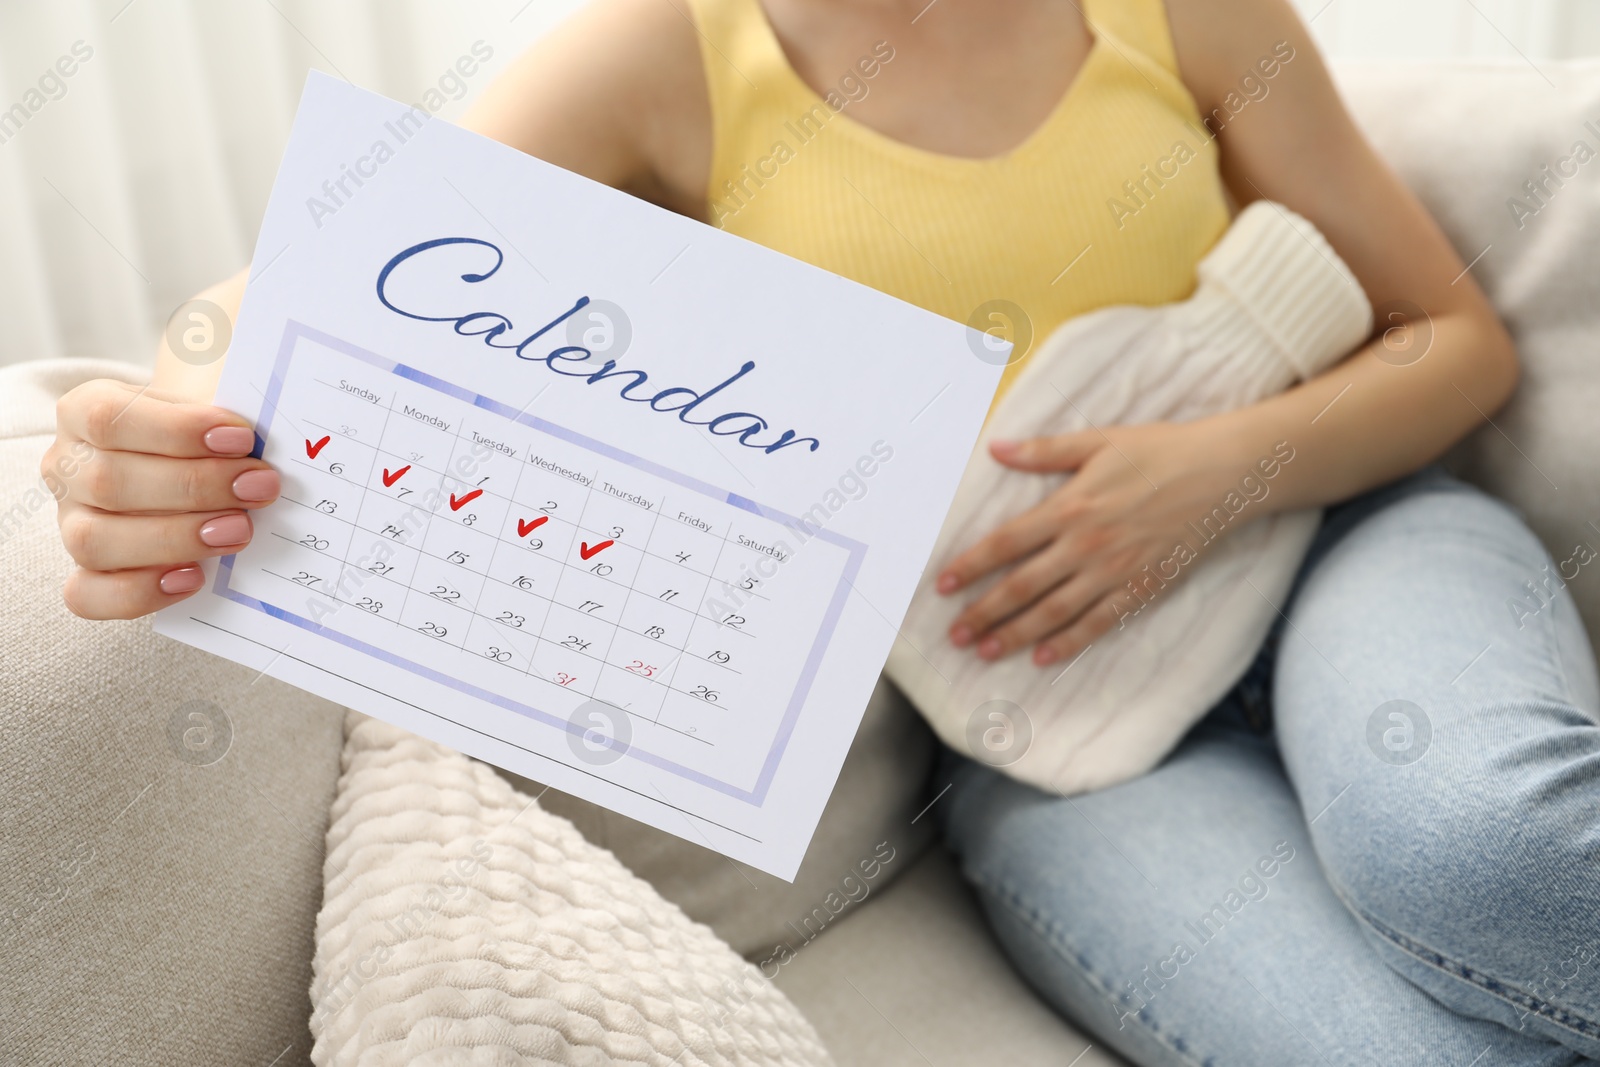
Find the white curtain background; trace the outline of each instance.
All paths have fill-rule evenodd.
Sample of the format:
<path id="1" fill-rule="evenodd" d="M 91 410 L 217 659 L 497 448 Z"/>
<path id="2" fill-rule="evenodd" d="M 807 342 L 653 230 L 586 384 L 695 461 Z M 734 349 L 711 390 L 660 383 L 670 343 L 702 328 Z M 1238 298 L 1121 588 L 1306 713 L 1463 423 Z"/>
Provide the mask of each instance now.
<path id="1" fill-rule="evenodd" d="M 437 114 L 450 120 L 526 46 L 578 5 L 578 0 L 93 0 L 4 0 L 0 5 L 0 121 L 78 41 L 93 54 L 21 127 L 0 123 L 0 364 L 53 356 L 102 356 L 148 364 L 168 314 L 196 291 L 240 269 L 248 260 L 306 73 L 314 67 L 404 101 L 417 102 L 480 40 L 494 55 Z"/>
<path id="2" fill-rule="evenodd" d="M 0 114 L 44 101 L 19 129 L 0 124 L 0 364 L 57 356 L 101 356 L 148 364 L 161 326 L 178 303 L 247 263 L 305 74 L 314 67 L 399 99 L 418 102 L 478 40 L 493 48 L 493 56 L 437 114 L 452 119 L 521 49 L 580 4 L 578 0 L 3 0 L 0 4 Z M 1600 51 L 1600 0 L 1294 0 L 1328 52 L 1337 58 L 1484 56 L 1526 63 Z M 93 54 L 58 84 L 39 80 L 75 48 Z"/>

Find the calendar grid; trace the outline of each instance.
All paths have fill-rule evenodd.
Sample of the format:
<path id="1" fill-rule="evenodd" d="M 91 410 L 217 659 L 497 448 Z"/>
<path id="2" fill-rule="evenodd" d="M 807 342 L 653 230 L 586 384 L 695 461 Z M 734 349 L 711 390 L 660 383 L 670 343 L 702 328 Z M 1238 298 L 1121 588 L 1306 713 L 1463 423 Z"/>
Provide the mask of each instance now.
<path id="1" fill-rule="evenodd" d="M 263 572 L 290 584 L 298 588 L 329 599 L 337 603 L 360 607 L 350 601 L 339 598 L 336 593 L 332 593 L 306 585 L 288 576 L 263 568 Z M 672 687 L 667 683 L 653 678 L 648 679 L 653 685 L 659 685 L 668 688 L 685 696 L 693 698 L 693 694 Z M 462 610 L 487 623 L 496 624 L 496 620 L 472 609 L 462 608 Z M 554 645 L 559 644 L 538 633 L 528 633 L 519 636 L 526 636 L 535 642 L 543 642 Z M 602 657 L 593 655 L 589 653 L 573 650 L 578 655 L 603 665 L 609 662 Z M 712 666 L 738 674 L 737 670 L 704 657 L 697 657 Z M 555 685 L 559 684 L 548 679 L 534 671 L 530 677 Z M 399 621 L 378 616 L 392 625 L 406 628 L 404 623 Z M 692 655 L 692 654 L 669 645 L 684 655 Z M 497 662 L 489 657 L 483 657 L 492 662 Z M 696 739 L 711 744 L 701 737 Z M 630 632 L 644 636 L 637 631 Z M 507 666 L 502 662 L 500 666 Z M 392 579 L 384 579 L 392 582 Z M 528 673 L 525 669 L 522 673 Z M 629 709 L 623 708 L 624 712 Z"/>
<path id="2" fill-rule="evenodd" d="M 381 457 L 385 450 L 383 446 L 387 436 L 389 421 L 393 414 L 395 399 L 392 395 L 385 407 L 385 414 L 376 445 L 371 445 L 337 428 L 318 423 L 313 420 L 307 420 L 307 424 L 332 434 L 336 434 L 374 452 L 373 461 L 369 464 L 365 479 L 359 482 L 340 475 L 333 476 L 359 487 L 362 493 L 361 502 L 357 509 L 358 520 L 339 519 L 350 525 L 353 530 L 361 531 L 359 516 L 364 508 L 374 471 L 380 466 Z M 454 444 L 462 442 L 460 432 L 452 432 L 451 436 L 453 443 L 451 456 L 446 459 L 444 470 L 437 470 L 413 458 L 408 460 L 407 465 L 434 475 L 439 479 L 439 487 L 443 490 L 448 473 L 448 468 L 454 457 Z M 412 589 L 409 583 L 400 583 L 385 573 L 377 573 L 377 577 L 401 587 L 403 591 L 402 604 L 399 614 L 401 617 L 391 621 L 397 625 L 404 626 L 403 619 Z M 511 633 L 516 631 L 494 618 L 472 609 L 472 615 L 500 628 L 502 632 Z M 531 650 L 526 657 L 526 664 L 520 671 L 525 675 L 549 682 L 544 676 L 532 670 L 533 656 Z M 444 558 L 428 552 L 422 545 L 412 545 L 408 543 L 403 546 L 421 555 L 447 562 Z M 429 509 L 428 518 L 421 533 L 419 540 L 425 543 L 428 531 L 431 527 L 432 516 L 438 508 Z M 335 593 L 332 598 L 342 603 L 351 603 L 351 601 L 340 601 L 336 593 L 342 584 L 345 572 L 341 569 L 340 576 L 335 585 Z M 519 638 L 523 636 L 532 637 L 535 648 L 542 635 L 535 634 L 517 634 Z M 539 594 L 533 594 L 545 603 L 547 613 L 553 601 Z M 314 381 L 318 384 L 331 389 L 336 387 L 318 377 Z M 303 507 L 316 510 L 302 501 L 285 498 Z M 351 567 L 347 552 L 343 563 L 345 568 Z M 498 538 L 495 543 L 495 553 L 497 553 L 502 543 Z M 502 666 L 507 666 L 491 657 L 484 657 Z M 519 488 L 523 470 L 519 468 L 518 477 Z M 491 576 L 485 575 L 486 580 L 494 580 Z M 465 651 L 464 645 L 455 646 Z M 495 557 L 491 556 L 491 569 Z M 296 456 L 296 462 L 303 462 Z M 514 489 L 513 500 L 516 494 Z"/>
<path id="3" fill-rule="evenodd" d="M 306 340 L 425 390 L 406 405 L 407 419 L 429 423 L 428 430 L 447 434 L 452 443 L 444 472 L 433 470 L 433 462 L 418 463 L 417 472 L 434 475 L 441 493 L 449 493 L 452 480 L 462 485 L 461 497 L 478 490 L 483 502 L 465 521 L 441 510 L 438 500 L 427 508 L 417 535 L 402 541 L 410 571 L 396 571 L 394 564 L 365 571 L 402 590 L 399 612 L 373 598 L 345 592 L 345 575 L 364 570 L 355 560 L 359 533 L 384 533 L 367 527 L 381 525 L 386 508 L 398 505 L 396 496 L 380 492 L 373 483 L 384 455 L 395 447 L 390 433 L 398 413 L 402 390 L 395 387 L 364 387 L 367 371 L 350 371 L 356 387 L 339 381 L 343 391 L 375 405 L 387 393 L 376 445 L 342 432 L 339 436 L 370 451 L 373 457 L 365 478 L 360 480 L 302 460 L 296 455 L 287 456 L 319 477 L 331 477 L 360 491 L 354 519 L 336 513 L 345 503 L 338 493 L 327 491 L 326 509 L 295 498 L 292 503 L 318 517 L 306 519 L 311 544 L 297 543 L 294 537 L 279 537 L 287 551 L 308 551 L 338 564 L 338 579 L 331 593 L 314 589 L 331 602 L 367 608 L 359 616 L 382 619 L 400 630 L 426 635 L 407 624 L 418 616 L 409 596 L 429 584 L 453 594 L 437 602 L 449 605 L 446 614 L 438 617 L 440 646 L 456 650 L 442 655 L 486 659 L 498 666 L 571 695 L 560 706 L 584 694 L 612 705 L 638 702 L 638 693 L 660 693 L 660 703 L 649 697 L 645 705 L 655 704 L 653 715 L 643 716 L 631 707 L 618 708 L 632 718 L 641 718 L 667 733 L 645 736 L 680 737 L 714 748 L 729 729 L 742 738 L 743 763 L 715 763 L 703 768 L 684 762 L 688 749 L 677 755 L 669 744 L 664 752 L 635 740 L 623 755 L 758 806 L 762 804 L 824 654 L 866 550 L 866 546 L 821 527 L 816 528 L 740 496 L 587 437 L 464 389 L 290 320 L 286 326 L 258 425 L 261 441 L 270 441 L 270 429 L 296 347 Z M 241 556 L 224 556 L 217 574 L 216 591 L 224 597 L 315 632 L 378 659 L 575 737 L 582 736 L 567 715 L 542 709 L 536 693 L 531 704 L 511 689 L 488 688 L 455 670 L 444 670 L 405 653 L 419 637 L 401 638 L 399 646 L 379 647 L 360 634 L 375 632 L 355 618 L 331 628 L 274 603 L 270 585 L 260 596 L 232 586 Z M 540 539 L 539 566 L 523 575 L 533 581 L 550 581 L 550 594 L 506 580 L 520 568 L 503 565 L 515 556 L 506 552 L 507 544 L 518 545 L 508 523 L 519 529 L 529 501 L 543 496 L 539 475 L 581 485 L 582 493 L 576 522 L 554 514 L 559 499 L 562 509 L 578 503 L 574 484 L 563 490 L 552 480 L 549 507 L 535 509 L 548 515 L 559 535 Z M 488 474 L 475 486 L 451 473 L 458 449 L 485 440 L 510 459 L 494 458 L 494 464 L 517 462 L 517 476 L 509 492 L 487 487 L 505 484 Z M 785 562 L 789 558 L 773 546 L 795 552 L 785 544 L 785 528 L 789 538 L 803 529 L 801 545 L 829 544 L 838 556 L 809 549 L 783 587 L 790 607 L 778 608 L 764 590 L 772 575 L 763 562 L 752 574 L 753 551 Z M 558 649 L 597 666 L 587 691 L 567 689 L 540 674 L 540 648 Z M 759 625 L 764 611 L 791 609 L 800 605 L 817 620 L 805 623 L 808 640 L 803 644 L 763 645 Z M 587 647 L 600 650 L 598 655 L 555 640 L 554 611 L 578 612 L 588 605 L 593 627 L 608 626 L 610 631 L 584 635 Z M 624 515 L 621 522 L 607 523 L 600 499 L 613 509 L 625 504 L 648 512 L 651 518 L 643 536 L 606 538 L 603 531 L 618 527 L 636 528 Z M 532 628 L 511 626 L 495 616 L 494 609 L 504 604 L 515 608 L 522 602 L 543 608 L 546 621 Z M 579 546 L 589 543 L 591 521 L 598 527 L 595 543 L 609 539 L 618 545 L 609 559 L 586 567 L 573 558 Z M 724 676 L 747 679 L 731 686 L 735 695 L 758 696 L 759 706 L 742 707 L 719 702 L 729 691 L 705 673 L 713 667 Z M 637 472 L 635 476 L 610 473 L 602 483 L 603 468 L 572 466 L 576 448 Z M 717 634 L 738 633 L 749 639 L 729 656 L 727 644 L 704 640 L 701 619 Z M 331 422 L 340 423 L 347 409 L 352 414 L 347 428 L 369 428 L 376 411 L 336 408 Z M 668 664 L 644 676 L 626 665 L 653 666 L 650 647 L 674 654 Z M 633 595 L 646 592 L 638 584 L 648 580 L 667 583 L 668 599 Z M 706 549 L 716 546 L 708 574 L 694 559 L 696 542 Z M 658 542 L 658 533 L 668 528 L 660 519 L 677 499 L 677 516 L 665 542 Z M 752 655 L 757 666 L 768 665 L 753 679 L 733 664 Z M 507 420 L 522 430 L 506 438 L 499 422 L 482 423 L 478 413 Z M 303 589 L 312 588 L 283 574 L 257 567 L 267 578 Z M 698 589 L 693 608 L 677 602 L 675 588 Z M 480 649 L 480 644 L 503 645 L 516 659 L 497 658 Z M 604 594 L 594 598 L 594 589 L 622 588 L 620 607 Z M 425 399 L 435 392 L 466 406 L 459 408 Z M 337 552 L 316 547 L 318 543 L 338 541 L 337 529 L 345 531 Z M 530 429 L 541 435 L 530 448 L 517 444 Z M 647 488 L 651 478 L 666 485 L 668 497 Z M 691 585 L 679 587 L 670 574 L 693 575 Z M 700 663 L 682 686 L 677 684 L 688 663 Z M 736 536 L 743 555 L 732 560 L 728 555 Z M 710 608 L 733 591 L 732 607 Z M 587 596 L 574 607 L 562 602 L 570 590 L 573 597 Z M 305 423 L 327 432 L 338 431 L 306 417 Z M 565 475 L 568 469 L 593 472 L 583 479 Z M 523 485 L 532 477 L 540 493 L 526 493 Z M 311 379 L 323 388 L 334 388 L 322 376 Z M 498 687 L 509 683 L 492 681 L 498 672 L 481 680 Z M 739 566 L 728 575 L 720 574 L 725 563 Z M 444 575 L 444 582 L 423 579 L 430 574 Z M 573 540 L 563 550 L 560 537 L 569 535 Z M 782 663 L 778 675 L 769 675 L 770 666 Z M 628 702 L 628 686 L 641 687 Z M 520 609 L 500 614 L 521 619 Z M 409 520 L 402 525 L 408 537 L 413 529 Z M 727 775 L 742 766 L 736 782 Z M 753 630 L 744 628 L 746 620 L 759 624 Z M 688 620 L 675 628 L 671 618 Z M 460 574 L 460 582 L 448 579 L 451 573 Z M 696 706 L 705 707 L 705 713 L 688 710 Z M 619 690 L 624 678 L 634 679 Z M 584 547 L 583 557 L 595 554 Z M 690 495 L 678 500 L 680 490 Z"/>
<path id="4" fill-rule="evenodd" d="M 315 507 L 303 501 L 285 495 L 279 498 L 285 502 L 321 514 L 335 521 L 351 526 L 353 530 L 368 532 L 356 522 L 342 517 L 336 514 L 329 515 L 323 512 L 318 512 Z M 413 545 L 407 544 L 406 546 L 421 555 L 443 562 L 449 562 L 446 558 L 430 552 L 425 549 Z M 699 609 L 695 609 L 693 613 L 698 617 L 721 627 L 721 621 L 713 616 L 706 613 Z M 553 598 L 547 597 L 543 594 L 528 590 L 519 590 L 527 595 L 532 596 L 544 601 L 548 604 L 553 604 L 558 603 Z M 727 631 L 733 633 L 746 637 L 753 638 L 754 635 L 741 629 L 730 627 L 726 627 Z M 616 582 L 608 578 L 602 577 L 599 579 L 615 585 L 627 591 L 630 588 L 623 583 Z M 729 671 L 733 673 L 739 673 L 737 669 L 712 661 L 708 661 L 721 668 Z M 383 578 L 400 585 L 404 586 L 404 583 L 393 582 L 395 581 L 380 573 L 368 571 L 363 573 L 374 573 L 376 577 Z M 494 578 L 492 575 L 485 575 L 486 581 L 494 581 L 504 585 L 510 585 L 502 580 Z M 568 561 L 555 561 L 564 568 L 571 568 L 572 566 Z M 293 540 L 275 532 L 275 535 L 291 543 L 295 543 Z M 496 546 L 496 552 L 505 543 L 497 539 Z M 340 560 L 346 568 L 353 566 L 346 560 Z M 712 578 L 712 576 L 696 571 L 695 573 L 699 574 L 703 577 Z M 660 559 L 665 559 L 657 554 L 645 553 L 651 555 L 655 558 Z M 747 593 L 754 596 L 761 596 L 752 590 Z M 727 540 L 724 535 L 720 544 L 725 545 Z M 721 555 L 720 550 L 715 562 L 720 562 Z M 691 609 L 683 608 L 679 610 L 689 611 Z M 685 569 L 694 570 L 690 568 L 685 565 Z M 637 633 L 640 631 L 631 631 Z M 583 573 L 580 568 L 580 573 Z"/>
<path id="5" fill-rule="evenodd" d="M 441 478 L 448 477 L 447 472 L 438 470 L 414 461 L 411 465 L 416 469 L 437 475 Z M 484 496 L 492 496 L 513 504 L 518 503 L 514 497 L 508 497 L 486 490 Z M 380 450 L 355 438 L 351 438 L 347 435 L 339 434 L 361 447 L 371 449 L 375 452 Z M 551 521 L 579 530 L 577 526 L 568 520 L 551 515 Z M 684 564 L 685 569 L 691 570 L 702 577 L 709 578 L 715 578 L 712 574 Z M 309 464 L 298 457 L 293 457 L 293 461 L 298 465 L 305 466 L 313 470 L 322 470 L 313 464 Z M 324 425 L 311 420 L 306 420 L 306 424 L 330 432 L 337 432 Z M 360 485 L 365 487 L 367 483 L 361 483 L 341 475 L 331 475 L 352 485 Z M 640 550 L 666 562 L 671 562 L 670 558 L 645 550 Z M 752 595 L 765 599 L 760 593 L 753 593 Z"/>
<path id="6" fill-rule="evenodd" d="M 368 445 L 345 431 L 307 419 L 306 424 L 340 436 L 374 452 L 374 461 L 368 466 L 367 478 L 359 484 L 341 475 L 334 475 L 360 487 L 362 503 L 357 509 L 358 517 L 365 504 L 366 496 L 370 490 L 372 475 L 380 465 L 382 453 L 395 451 L 384 447 L 389 421 L 392 416 L 395 401 L 392 396 L 384 409 L 384 422 L 379 431 L 378 445 Z M 663 680 L 649 675 L 646 679 L 663 689 L 663 700 L 666 692 L 676 692 L 693 699 L 703 699 L 673 685 L 677 672 L 677 665 L 683 656 L 690 654 L 684 644 L 668 643 L 666 647 L 677 653 L 670 662 L 671 674 Z M 515 640 L 530 637 L 535 650 L 540 642 L 553 645 L 557 643 L 537 632 L 526 633 L 509 626 L 503 622 L 474 608 L 461 608 L 474 618 L 496 626 Z M 410 465 L 437 475 L 440 480 L 440 490 L 450 492 L 446 482 L 451 476 L 447 470 L 456 463 L 455 446 L 467 443 L 467 439 L 458 431 L 451 431 L 452 452 L 446 463 L 446 471 L 437 471 L 415 458 L 407 457 Z M 585 650 L 573 650 L 578 654 L 599 664 L 598 670 L 603 672 L 605 666 L 617 667 L 609 662 L 609 653 L 619 631 L 628 631 L 648 638 L 650 636 L 628 627 L 620 621 L 608 624 L 611 628 L 611 636 L 607 643 L 607 651 L 597 657 Z M 336 580 L 333 594 L 314 589 L 335 602 L 350 604 L 355 602 L 340 597 L 338 591 L 342 585 L 345 571 L 352 567 L 348 550 L 338 559 L 341 564 L 340 578 Z M 575 523 L 568 523 L 580 534 L 586 529 L 584 522 L 598 476 L 596 471 L 585 486 L 585 505 Z M 521 463 L 518 467 L 517 483 L 509 496 L 498 497 L 509 504 L 517 504 L 521 496 L 522 480 L 526 475 L 529 464 Z M 548 597 L 531 590 L 518 590 L 543 602 L 547 618 L 550 608 L 560 603 L 560 579 L 552 597 Z M 343 518 L 335 514 L 328 514 L 303 501 L 285 498 L 296 505 L 345 523 L 358 531 L 363 529 L 359 522 Z M 719 628 L 748 637 L 753 635 L 736 627 L 724 627 L 724 621 L 697 608 L 694 613 L 696 617 L 708 620 Z M 703 576 L 713 581 L 718 567 L 729 540 L 729 534 L 726 530 L 720 535 L 717 555 L 714 559 L 710 573 Z M 547 678 L 533 667 L 534 653 L 530 651 L 525 657 L 525 664 L 520 670 L 524 674 L 552 684 L 559 684 Z M 646 509 L 651 516 L 651 524 L 644 540 L 644 547 L 639 551 L 648 553 L 648 547 L 661 514 L 658 501 L 658 508 Z M 408 583 L 400 583 L 385 575 L 379 574 L 380 578 L 401 586 L 404 593 L 400 615 L 404 615 L 412 588 Z M 427 556 L 445 563 L 449 561 L 419 545 L 407 545 L 408 548 L 422 556 Z M 708 657 L 696 657 L 721 670 L 736 674 L 740 673 L 737 669 Z M 641 718 L 647 718 L 660 726 L 660 704 L 653 716 L 644 716 L 625 705 L 621 710 Z M 493 564 L 505 543 L 504 539 L 496 538 L 493 545 L 489 570 L 493 571 Z M 631 584 L 612 582 L 623 587 L 624 601 L 622 612 L 626 612 L 627 605 L 634 591 Z M 419 539 L 424 542 L 434 514 L 438 511 L 436 507 L 428 511 L 428 520 Z M 567 560 L 560 560 L 561 574 L 564 578 L 570 570 L 578 570 Z M 491 574 L 480 575 L 485 582 L 494 582 L 516 588 Z M 268 571 L 275 577 L 297 584 L 294 578 Z M 460 641 L 449 643 L 465 652 L 465 637 Z M 580 690 L 593 697 L 597 686 L 589 686 Z M 705 744 L 715 745 L 709 740 L 693 735 L 685 734 Z M 274 530 L 274 535 L 292 544 L 297 543 Z M 456 480 L 464 486 L 469 484 L 457 475 Z M 507 666 L 491 656 L 486 656 L 490 661 Z M 404 622 L 398 619 L 391 621 L 404 627 Z M 484 496 L 500 496 L 485 490 Z M 316 379 L 317 384 L 329 385 L 320 379 Z M 723 710 L 730 710 L 727 705 L 722 705 Z M 754 595 L 754 590 L 747 590 Z"/>
<path id="7" fill-rule="evenodd" d="M 345 568 L 354 570 L 358 573 L 370 574 L 379 579 L 404 589 L 409 587 L 404 583 L 400 582 L 388 575 L 368 569 L 364 571 L 343 559 L 342 563 Z M 275 575 L 293 583 L 302 588 L 309 588 L 341 603 L 353 604 L 352 601 L 340 599 L 336 593 L 327 593 L 319 589 L 307 586 L 287 576 Z M 534 598 L 542 602 L 548 607 L 557 604 L 555 600 L 535 591 L 518 589 L 519 592 L 526 596 Z M 703 657 L 696 657 L 721 670 L 736 675 L 741 673 L 738 669 L 723 663 Z M 443 562 L 449 562 L 446 558 L 419 548 L 407 545 L 420 555 Z M 316 512 L 317 509 L 303 502 L 286 496 L 281 498 L 285 502 Z M 492 582 L 513 589 L 517 589 L 515 585 L 490 575 L 485 575 L 485 582 Z M 362 527 L 336 515 L 328 515 L 327 517 L 350 526 L 355 530 L 362 531 Z M 307 547 L 276 531 L 271 531 L 272 535 L 290 544 L 294 544 L 300 547 Z M 626 630 L 640 636 L 649 636 L 642 632 L 625 626 L 621 624 L 614 624 L 619 629 Z M 717 622 L 712 616 L 701 613 L 695 612 L 696 617 L 711 622 Z M 492 623 L 498 621 L 489 616 L 485 616 L 480 613 L 473 613 L 478 617 Z M 495 549 L 496 553 L 505 546 L 505 542 L 497 539 Z M 524 634 L 535 640 L 548 640 L 537 634 Z M 336 592 L 340 581 L 335 581 Z M 678 610 L 689 611 L 686 607 Z M 733 630 L 732 632 L 740 633 L 743 631 Z M 317 514 L 326 514 L 321 511 Z M 693 656 L 693 653 L 685 653 Z"/>
<path id="8" fill-rule="evenodd" d="M 326 598 L 340 604 L 347 604 L 359 607 L 359 604 L 349 600 L 340 598 L 337 593 L 337 583 L 334 592 L 330 592 L 306 585 L 289 576 L 283 575 L 269 569 L 262 568 L 264 572 L 296 587 Z M 474 609 L 461 608 L 474 617 L 492 625 L 499 625 L 501 629 L 517 636 L 530 638 L 535 644 L 542 642 L 553 645 L 558 644 L 538 633 L 523 633 L 509 627 L 497 620 Z M 659 723 L 659 708 L 655 716 L 646 716 L 640 713 L 634 712 L 629 708 L 625 706 L 619 709 L 635 717 L 647 719 L 657 725 L 708 746 L 715 747 L 715 743 L 706 738 L 677 729 L 669 725 Z M 514 668 L 491 657 L 484 656 L 490 662 L 509 669 L 517 670 L 524 675 L 552 685 L 560 685 L 536 671 L 532 670 L 532 657 L 530 653 L 527 666 L 522 668 Z M 662 680 L 650 678 L 652 684 L 692 699 L 696 699 L 693 694 L 671 685 L 672 679 Z M 601 667 L 610 665 L 604 656 L 595 656 L 585 651 L 572 650 L 582 657 L 592 660 Z M 710 665 L 737 674 L 737 670 L 726 665 L 698 656 Z M 383 619 L 392 625 L 405 628 L 405 624 L 398 619 Z M 381 579 L 406 588 L 405 584 L 397 582 L 393 579 L 383 575 L 376 575 Z M 679 656 L 674 658 L 674 663 L 684 655 L 690 654 L 685 649 L 674 649 L 679 652 Z M 535 596 L 549 604 L 553 602 L 537 594 L 529 594 Z M 617 626 L 618 629 L 628 629 L 625 627 Z M 637 634 L 640 631 L 629 631 Z M 275 536 L 283 537 L 275 532 Z"/>

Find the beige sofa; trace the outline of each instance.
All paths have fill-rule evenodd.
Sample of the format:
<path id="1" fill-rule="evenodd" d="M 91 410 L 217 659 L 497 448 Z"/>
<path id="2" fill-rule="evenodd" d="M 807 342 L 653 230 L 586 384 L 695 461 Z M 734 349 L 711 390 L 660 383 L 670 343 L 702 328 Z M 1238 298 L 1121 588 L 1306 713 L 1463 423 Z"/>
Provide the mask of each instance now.
<path id="1" fill-rule="evenodd" d="M 312 936 L 322 889 L 323 836 L 339 771 L 342 712 L 327 703 L 153 637 L 146 623 L 92 625 L 69 617 L 56 594 L 68 563 L 55 542 L 52 504 L 39 485 L 37 463 L 51 429 L 53 396 L 86 375 L 120 372 L 118 366 L 56 364 L 0 372 L 0 566 L 7 598 L 0 694 L 0 908 L 0 1062 L 308 1063 Z M 879 689 L 800 878 L 792 887 L 553 793 L 542 798 L 751 959 L 765 959 L 776 936 L 800 946 L 776 980 L 810 1018 L 840 1064 L 1112 1064 L 1121 1062 L 1043 1006 L 1001 957 L 950 857 L 935 840 L 934 741 L 891 690 Z M 1559 560 L 1581 542 L 1600 546 L 1600 466 L 1590 455 L 1600 394 L 1600 250 L 1600 162 L 1561 164 L 1579 139 L 1600 150 L 1600 63 L 1346 67 L 1339 74 L 1353 109 L 1379 147 L 1433 211 L 1513 329 L 1525 360 L 1517 398 L 1451 457 L 1457 469 L 1520 507 Z M 878 878 L 837 914 L 818 903 L 882 841 L 895 853 Z M 1584 571 L 1569 585 L 1593 633 L 1600 633 L 1600 579 Z"/>

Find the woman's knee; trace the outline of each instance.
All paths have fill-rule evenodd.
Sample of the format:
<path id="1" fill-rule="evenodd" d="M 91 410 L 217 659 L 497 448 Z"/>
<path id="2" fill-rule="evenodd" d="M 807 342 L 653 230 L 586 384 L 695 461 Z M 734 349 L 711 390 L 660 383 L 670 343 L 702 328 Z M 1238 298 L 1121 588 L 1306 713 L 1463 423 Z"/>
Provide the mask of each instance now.
<path id="1" fill-rule="evenodd" d="M 1315 848 L 1331 884 L 1369 932 L 1408 957 L 1483 980 L 1517 985 L 1582 938 L 1600 908 L 1600 885 L 1593 877 L 1600 849 L 1600 732 L 1592 651 L 1568 592 L 1554 586 L 1526 612 L 1511 608 L 1558 565 L 1512 510 L 1480 493 L 1458 489 L 1399 496 L 1351 526 L 1309 573 L 1293 606 L 1277 664 L 1274 697 L 1280 749 L 1309 821 Z"/>
<path id="2" fill-rule="evenodd" d="M 1594 876 L 1600 854 L 1600 728 L 1580 710 L 1558 701 L 1531 699 L 1437 707 L 1427 751 L 1412 764 L 1389 764 L 1373 755 L 1310 825 L 1315 849 L 1331 883 L 1353 913 L 1376 935 L 1413 954 L 1433 953 L 1513 983 L 1563 946 L 1582 939 L 1600 910 L 1600 883 Z"/>
<path id="3" fill-rule="evenodd" d="M 1536 538 L 1507 507 L 1475 491 L 1421 492 L 1395 501 L 1352 528 L 1318 564 L 1296 598 L 1275 667 L 1274 706 L 1280 751 L 1321 846 L 1348 820 L 1350 857 L 1377 868 L 1392 891 L 1395 864 L 1437 867 L 1447 877 L 1490 844 L 1489 837 L 1517 808 L 1526 825 L 1557 822 L 1572 804 L 1594 803 L 1597 702 L 1593 653 L 1569 595 L 1561 594 L 1536 620 L 1517 619 L 1505 605 L 1550 558 Z M 1508 860 L 1523 846 L 1513 838 L 1502 843 Z M 1368 837 L 1379 828 L 1393 844 Z"/>

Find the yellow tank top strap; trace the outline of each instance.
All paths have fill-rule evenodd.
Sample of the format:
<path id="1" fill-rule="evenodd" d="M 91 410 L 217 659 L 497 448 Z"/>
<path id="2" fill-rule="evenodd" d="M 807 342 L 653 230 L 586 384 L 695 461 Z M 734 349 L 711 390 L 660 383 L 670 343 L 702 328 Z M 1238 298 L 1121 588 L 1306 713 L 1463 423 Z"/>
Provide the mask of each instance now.
<path id="1" fill-rule="evenodd" d="M 691 18 L 701 41 L 701 54 L 710 93 L 713 103 L 754 92 L 770 93 L 779 87 L 779 79 L 772 77 L 769 34 L 765 32 L 764 15 L 755 0 L 687 0 Z"/>
<path id="2" fill-rule="evenodd" d="M 1124 49 L 1134 49 L 1176 78 L 1181 78 L 1166 10 L 1166 0 L 1082 0 L 1082 10 L 1091 30 L 1096 36 L 1109 35 Z"/>
<path id="3" fill-rule="evenodd" d="M 770 147 L 773 131 L 780 130 L 784 121 L 808 110 L 813 95 L 794 72 L 757 0 L 686 0 L 701 44 L 700 50 L 709 95 L 713 135 L 712 190 Z"/>

